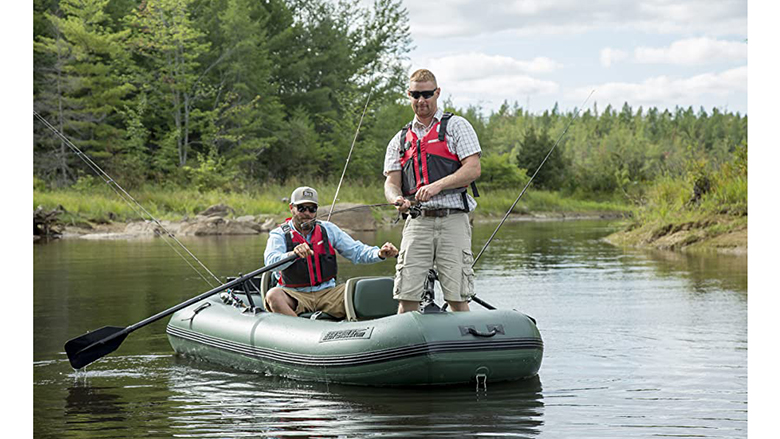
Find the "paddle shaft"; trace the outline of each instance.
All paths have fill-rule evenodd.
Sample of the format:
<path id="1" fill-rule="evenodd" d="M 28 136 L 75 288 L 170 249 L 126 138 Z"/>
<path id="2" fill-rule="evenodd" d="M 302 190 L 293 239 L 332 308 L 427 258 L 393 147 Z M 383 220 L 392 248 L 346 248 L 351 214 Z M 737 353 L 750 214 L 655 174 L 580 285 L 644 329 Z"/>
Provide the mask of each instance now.
<path id="1" fill-rule="evenodd" d="M 139 322 L 126 328 L 127 333 L 131 332 L 156 321 L 173 313 L 224 290 L 230 288 L 250 279 L 258 275 L 274 269 L 298 258 L 298 255 L 291 255 L 277 262 L 258 269 L 254 271 L 213 289 L 203 293 L 186 301 Z"/>
<path id="2" fill-rule="evenodd" d="M 298 255 L 291 255 L 279 261 L 256 270 L 227 283 L 201 294 L 186 301 L 134 324 L 129 326 L 122 330 L 92 344 L 80 351 L 87 350 L 98 344 L 104 344 L 121 336 L 124 336 L 138 329 L 200 301 L 226 289 L 233 287 L 258 275 L 274 269 L 298 258 Z"/>

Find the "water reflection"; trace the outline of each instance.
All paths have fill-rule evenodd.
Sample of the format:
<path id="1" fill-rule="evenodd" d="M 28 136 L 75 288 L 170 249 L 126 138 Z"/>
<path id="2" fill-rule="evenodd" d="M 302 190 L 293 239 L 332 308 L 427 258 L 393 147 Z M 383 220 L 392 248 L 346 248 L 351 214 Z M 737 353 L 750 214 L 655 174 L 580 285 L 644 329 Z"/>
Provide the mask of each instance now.
<path id="1" fill-rule="evenodd" d="M 654 263 L 657 273 L 662 276 L 682 277 L 689 280 L 692 290 L 699 293 L 705 293 L 720 289 L 725 289 L 747 293 L 747 255 L 692 254 L 660 250 L 645 250 L 644 252 Z"/>
<path id="2" fill-rule="evenodd" d="M 112 393 L 113 387 L 108 387 L 92 386 L 87 383 L 77 383 L 67 388 L 68 393 L 65 402 L 65 413 L 68 423 L 72 424 L 87 423 L 112 422 L 121 422 L 125 421 L 127 417 L 125 414 L 121 398 L 118 394 Z"/>
<path id="3" fill-rule="evenodd" d="M 539 378 L 519 382 L 488 384 L 486 391 L 477 392 L 473 385 L 441 388 L 373 388 L 296 382 L 280 378 L 255 376 L 178 357 L 172 367 L 169 383 L 172 397 L 180 409 L 173 420 L 175 429 L 186 429 L 189 434 L 199 436 L 216 428 L 229 436 L 258 434 L 279 436 L 296 435 L 359 437 L 383 432 L 383 436 L 416 437 L 431 435 L 449 435 L 462 437 L 497 434 L 506 435 L 537 436 L 543 423 L 544 406 L 541 382 Z"/>

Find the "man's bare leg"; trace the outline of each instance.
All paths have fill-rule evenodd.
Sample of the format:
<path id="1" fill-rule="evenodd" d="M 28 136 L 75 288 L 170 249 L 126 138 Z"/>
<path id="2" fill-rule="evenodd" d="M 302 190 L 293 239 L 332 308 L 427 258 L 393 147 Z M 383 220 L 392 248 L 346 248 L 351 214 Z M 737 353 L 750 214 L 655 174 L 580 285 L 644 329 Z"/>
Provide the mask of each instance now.
<path id="1" fill-rule="evenodd" d="M 296 317 L 297 315 L 293 309 L 297 305 L 297 301 L 291 297 L 280 288 L 273 288 L 267 292 L 265 299 L 269 307 L 271 312 Z"/>

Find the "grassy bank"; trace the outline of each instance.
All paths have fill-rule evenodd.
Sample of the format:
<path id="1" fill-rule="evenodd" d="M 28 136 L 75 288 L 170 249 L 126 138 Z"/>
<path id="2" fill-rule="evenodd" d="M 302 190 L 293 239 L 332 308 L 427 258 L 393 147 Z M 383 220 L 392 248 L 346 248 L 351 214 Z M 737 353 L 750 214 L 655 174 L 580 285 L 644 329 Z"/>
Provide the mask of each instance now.
<path id="1" fill-rule="evenodd" d="M 712 250 L 739 253 L 747 252 L 747 145 L 736 151 L 734 161 L 721 165 L 717 170 L 711 170 L 700 163 L 692 163 L 686 175 L 681 177 L 664 177 L 657 180 L 647 191 L 644 198 L 633 209 L 632 221 L 628 221 L 624 230 L 608 237 L 609 241 L 619 245 L 632 246 L 650 246 L 659 248 L 693 250 Z"/>
<path id="2" fill-rule="evenodd" d="M 236 216 L 266 214 L 282 216 L 289 212 L 287 199 L 295 188 L 300 185 L 296 182 L 285 184 L 271 184 L 239 192 L 229 192 L 215 191 L 205 192 L 177 187 L 146 186 L 128 191 L 133 198 L 155 217 L 162 220 L 178 220 L 195 215 L 212 205 L 222 203 L 234 208 Z M 60 217 L 64 223 L 123 221 L 138 220 L 140 216 L 131 205 L 125 202 L 107 184 L 94 180 L 65 189 L 34 188 L 33 207 L 41 206 L 49 210 L 61 205 L 67 212 Z M 559 193 L 529 190 L 514 210 L 518 213 L 553 212 L 600 213 L 605 212 L 627 212 L 630 206 L 618 198 L 597 200 L 589 200 L 567 197 Z M 483 188 L 478 203 L 477 216 L 502 216 L 514 201 L 522 188 L 501 189 Z M 339 192 L 339 202 L 363 204 L 373 204 L 384 203 L 382 181 L 368 184 L 344 183 Z M 321 205 L 331 204 L 336 191 L 336 184 L 326 183 L 317 183 L 313 186 L 318 190 Z M 388 208 L 386 214 L 393 214 L 394 210 Z M 382 215 L 381 208 L 377 215 Z"/>

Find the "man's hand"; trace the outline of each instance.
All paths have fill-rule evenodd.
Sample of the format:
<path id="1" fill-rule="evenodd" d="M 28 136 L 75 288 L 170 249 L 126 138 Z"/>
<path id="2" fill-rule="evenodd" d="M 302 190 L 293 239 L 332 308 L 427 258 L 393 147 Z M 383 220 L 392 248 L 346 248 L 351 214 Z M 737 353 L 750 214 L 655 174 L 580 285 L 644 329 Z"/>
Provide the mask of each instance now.
<path id="1" fill-rule="evenodd" d="M 387 242 L 379 249 L 379 256 L 383 259 L 390 257 L 396 257 L 398 254 L 398 250 L 392 243 Z"/>
<path id="2" fill-rule="evenodd" d="M 434 183 L 427 185 L 423 186 L 417 191 L 415 196 L 418 201 L 423 202 L 429 201 L 433 197 L 441 192 L 441 188 Z"/>
<path id="3" fill-rule="evenodd" d="M 404 213 L 408 211 L 412 205 L 410 201 L 406 199 L 402 196 L 398 196 L 395 200 L 394 203 L 396 207 L 396 208 L 399 212 Z"/>
<path id="4" fill-rule="evenodd" d="M 296 255 L 302 258 L 306 258 L 313 255 L 314 254 L 313 252 L 307 243 L 303 243 L 296 246 L 293 251 Z"/>

